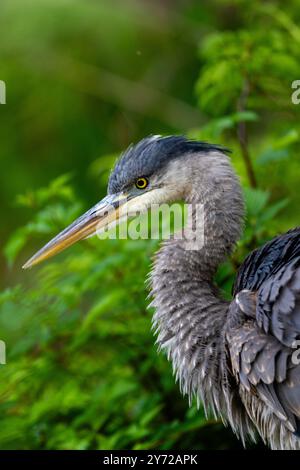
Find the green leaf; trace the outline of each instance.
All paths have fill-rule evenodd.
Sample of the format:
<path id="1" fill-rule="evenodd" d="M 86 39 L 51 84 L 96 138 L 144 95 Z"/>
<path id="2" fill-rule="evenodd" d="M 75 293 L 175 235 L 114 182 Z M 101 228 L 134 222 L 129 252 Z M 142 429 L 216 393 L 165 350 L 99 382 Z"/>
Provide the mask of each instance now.
<path id="1" fill-rule="evenodd" d="M 256 158 L 256 163 L 261 165 L 265 165 L 272 162 L 282 161 L 288 159 L 289 155 L 290 155 L 288 150 L 286 149 L 277 149 L 273 148 L 266 150 Z"/>
<path id="2" fill-rule="evenodd" d="M 299 141 L 299 134 L 298 130 L 294 129 L 290 129 L 285 135 L 278 139 L 277 139 L 273 145 L 273 148 L 276 149 L 281 149 L 286 147 L 294 143 Z"/>
<path id="3" fill-rule="evenodd" d="M 270 195 L 268 191 L 264 191 L 259 189 L 248 188 L 244 188 L 244 193 L 246 204 L 248 217 L 258 216 L 265 208 L 268 202 Z"/>
<path id="4" fill-rule="evenodd" d="M 276 216 L 288 205 L 290 200 L 288 199 L 284 199 L 266 208 L 260 218 L 261 223 L 262 222 L 266 222 L 273 219 Z"/>
<path id="5" fill-rule="evenodd" d="M 18 255 L 26 244 L 28 235 L 26 229 L 20 229 L 14 233 L 6 244 L 3 250 L 6 259 L 10 267 L 13 263 Z"/>

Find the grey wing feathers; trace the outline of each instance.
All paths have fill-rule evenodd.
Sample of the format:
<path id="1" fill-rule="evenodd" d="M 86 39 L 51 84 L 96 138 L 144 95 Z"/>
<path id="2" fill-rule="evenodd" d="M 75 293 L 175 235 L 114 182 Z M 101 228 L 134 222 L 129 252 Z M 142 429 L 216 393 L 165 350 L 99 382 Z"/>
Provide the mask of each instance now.
<path id="1" fill-rule="evenodd" d="M 283 382 L 286 378 L 290 353 L 289 349 L 284 347 L 274 338 L 262 332 L 251 322 L 246 322 L 243 326 L 230 329 L 227 333 L 228 346 L 234 372 L 238 375 L 245 388 L 250 391 L 252 385 L 256 386 L 260 381 L 266 384 L 270 384 L 275 381 L 279 383 Z"/>
<path id="2" fill-rule="evenodd" d="M 278 339 L 283 344 L 292 348 L 300 333 L 300 272 L 299 261 L 297 260 L 283 267 L 275 274 L 265 281 L 257 293 L 257 308 L 256 312 L 257 324 L 266 333 L 270 333 Z"/>
<path id="3" fill-rule="evenodd" d="M 294 365 L 291 360 L 294 350 L 280 342 L 279 338 L 272 334 L 273 330 L 271 321 L 268 325 L 270 327 L 265 331 L 256 319 L 258 308 L 258 295 L 246 290 L 238 294 L 230 306 L 226 330 L 226 338 L 233 372 L 237 380 L 249 393 L 256 394 L 269 408 L 291 431 L 296 433 L 299 427 L 298 420 L 300 416 L 300 366 Z M 292 280 L 293 276 L 288 279 Z"/>

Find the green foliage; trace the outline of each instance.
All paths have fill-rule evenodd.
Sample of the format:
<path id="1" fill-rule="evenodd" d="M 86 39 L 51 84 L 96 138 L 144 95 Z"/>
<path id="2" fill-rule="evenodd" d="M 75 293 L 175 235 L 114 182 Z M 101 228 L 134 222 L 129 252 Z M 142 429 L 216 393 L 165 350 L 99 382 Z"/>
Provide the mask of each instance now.
<path id="1" fill-rule="evenodd" d="M 299 77 L 300 42 L 299 9 L 296 0 L 286 1 L 284 12 L 277 1 L 224 0 L 220 2 L 176 1 L 172 9 L 157 3 L 118 0 L 117 7 L 107 0 L 96 2 L 49 0 L 2 0 L 0 22 L 2 36 L 0 44 L 2 78 L 8 83 L 8 105 L 0 107 L 0 157 L 4 177 L 0 188 L 3 216 L 3 251 L 0 302 L 0 339 L 7 343 L 7 364 L 0 367 L 0 405 L 1 411 L 0 448 L 45 449 L 208 449 L 235 448 L 239 446 L 231 432 L 192 406 L 181 396 L 172 376 L 171 366 L 161 354 L 157 354 L 151 329 L 151 312 L 147 308 L 145 279 L 158 242 L 88 239 L 39 268 L 21 273 L 20 267 L 29 255 L 105 194 L 107 177 L 115 158 L 128 143 L 150 133 L 189 133 L 192 137 L 221 143 L 233 150 L 232 161 L 242 180 L 247 208 L 245 233 L 234 254 L 219 270 L 216 280 L 228 299 L 237 268 L 249 252 L 276 234 L 297 225 L 300 202 L 298 160 L 300 107 L 291 104 L 291 82 Z M 249 170 L 245 164 L 248 153 L 258 186 L 249 185 Z M 193 90 L 195 77 L 198 109 L 194 106 Z"/>
<path id="2" fill-rule="evenodd" d="M 75 201 L 74 194 L 71 186 L 67 184 L 70 179 L 70 175 L 63 175 L 54 180 L 49 187 L 38 190 L 34 192 L 30 191 L 25 194 L 18 196 L 16 201 L 19 206 L 41 211 L 24 227 L 18 228 L 10 238 L 4 249 L 4 253 L 10 266 L 14 260 L 29 239 L 36 235 L 45 235 L 53 232 L 53 229 L 62 229 L 66 223 L 70 223 L 79 213 L 82 206 Z M 64 206 L 61 202 L 65 202 Z"/>

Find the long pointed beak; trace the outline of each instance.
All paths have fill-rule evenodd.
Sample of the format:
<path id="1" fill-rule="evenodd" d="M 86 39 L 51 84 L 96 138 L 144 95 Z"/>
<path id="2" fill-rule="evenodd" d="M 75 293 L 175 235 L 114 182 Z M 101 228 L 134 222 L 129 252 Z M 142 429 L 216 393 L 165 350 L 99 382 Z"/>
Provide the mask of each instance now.
<path id="1" fill-rule="evenodd" d="M 120 194 L 109 195 L 81 216 L 49 242 L 23 265 L 23 269 L 29 268 L 55 255 L 69 247 L 78 241 L 88 237 L 94 234 L 98 231 L 104 230 L 112 224 L 120 222 L 122 217 L 120 214 L 120 207 L 128 200 L 127 195 L 123 193 L 118 193 Z"/>

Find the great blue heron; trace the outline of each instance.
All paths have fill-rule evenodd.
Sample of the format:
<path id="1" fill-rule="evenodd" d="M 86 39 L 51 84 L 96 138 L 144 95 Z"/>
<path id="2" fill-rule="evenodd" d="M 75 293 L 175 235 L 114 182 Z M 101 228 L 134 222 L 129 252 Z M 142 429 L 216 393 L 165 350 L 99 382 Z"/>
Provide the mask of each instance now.
<path id="1" fill-rule="evenodd" d="M 185 238 L 165 241 L 156 255 L 151 276 L 152 293 L 155 312 L 153 319 L 159 348 L 165 351 L 171 363 L 183 393 L 202 402 L 206 410 L 210 410 L 229 424 L 245 444 L 248 438 L 255 440 L 257 433 L 274 449 L 300 449 L 300 367 L 295 347 L 300 336 L 300 228 L 295 229 L 274 239 L 248 256 L 238 272 L 231 302 L 223 299 L 214 283 L 214 276 L 219 265 L 231 252 L 240 236 L 243 223 L 244 205 L 240 184 L 227 155 L 227 150 L 215 145 L 190 140 L 180 136 L 151 136 L 132 146 L 121 156 L 110 176 L 107 196 L 52 240 L 25 264 L 25 268 L 32 266 L 64 249 L 77 241 L 93 234 L 97 227 L 106 227 L 126 205 L 128 213 L 148 209 L 152 203 L 160 204 L 181 199 L 193 205 L 201 205 L 204 216 L 197 230 L 204 230 L 203 244 L 198 250 L 186 249 L 186 238 L 197 218 L 193 215 L 184 230 Z"/>

